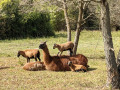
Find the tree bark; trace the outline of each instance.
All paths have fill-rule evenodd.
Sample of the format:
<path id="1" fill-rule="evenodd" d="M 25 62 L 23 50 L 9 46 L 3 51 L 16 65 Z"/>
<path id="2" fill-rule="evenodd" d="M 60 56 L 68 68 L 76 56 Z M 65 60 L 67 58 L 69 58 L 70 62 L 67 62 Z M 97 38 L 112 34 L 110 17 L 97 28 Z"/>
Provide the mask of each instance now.
<path id="1" fill-rule="evenodd" d="M 115 89 L 120 89 L 120 81 L 119 77 L 120 79 L 119 74 L 117 69 L 117 65 L 115 59 L 116 61 L 113 47 L 113 45 L 111 31 L 110 23 L 109 6 L 107 1 L 106 0 L 102 0 L 101 5 L 101 22 L 102 30 L 104 45 L 104 49 L 106 58 L 107 68 L 108 75 L 107 80 L 107 86 L 110 86 Z"/>
<path id="2" fill-rule="evenodd" d="M 75 38 L 74 43 L 73 55 L 76 55 L 78 45 L 80 33 L 81 31 L 81 27 L 83 15 L 83 4 L 82 0 L 81 0 L 79 8 L 79 12 L 77 25 Z"/>
<path id="3" fill-rule="evenodd" d="M 119 74 L 120 76 L 120 49 L 117 56 L 117 65 Z"/>
<path id="4" fill-rule="evenodd" d="M 68 16 L 67 9 L 66 0 L 63 0 L 64 13 L 66 23 L 67 31 L 67 41 L 71 41 L 71 33 L 70 24 Z"/>
<path id="5" fill-rule="evenodd" d="M 68 16 L 67 9 L 66 0 L 63 0 L 64 13 L 66 23 L 67 31 L 67 41 L 71 41 L 71 31 L 70 24 Z M 69 50 L 68 53 L 70 56 L 72 54 Z"/>

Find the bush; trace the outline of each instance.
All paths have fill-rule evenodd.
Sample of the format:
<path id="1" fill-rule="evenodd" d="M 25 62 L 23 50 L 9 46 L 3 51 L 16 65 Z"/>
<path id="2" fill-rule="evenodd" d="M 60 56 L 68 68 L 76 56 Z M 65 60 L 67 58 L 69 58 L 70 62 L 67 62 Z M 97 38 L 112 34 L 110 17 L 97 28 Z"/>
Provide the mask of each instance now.
<path id="1" fill-rule="evenodd" d="M 23 14 L 22 15 L 19 11 L 19 0 L 14 0 L 12 1 L 8 1 L 7 3 L 3 3 L 2 8 L 2 13 L 5 14 L 1 16 L 0 21 L 0 39 L 6 39 L 17 38 L 34 37 L 41 37 L 45 36 L 43 37 L 54 35 L 54 32 L 51 25 L 50 21 L 50 17 L 49 13 L 43 12 L 34 11 L 29 13 Z"/>
<path id="2" fill-rule="evenodd" d="M 51 15 L 52 19 L 52 24 L 54 28 L 54 30 L 58 31 L 65 30 L 66 30 L 66 24 L 64 16 L 64 12 L 62 11 L 58 11 L 56 12 Z"/>
<path id="3" fill-rule="evenodd" d="M 50 23 L 50 17 L 48 13 L 43 12 L 41 13 L 36 11 L 28 14 L 25 14 L 22 20 L 22 24 L 24 25 L 23 30 L 25 32 L 27 33 L 25 33 L 27 37 L 39 37 L 46 36 L 44 37 L 54 35 L 54 33 L 52 27 Z"/>

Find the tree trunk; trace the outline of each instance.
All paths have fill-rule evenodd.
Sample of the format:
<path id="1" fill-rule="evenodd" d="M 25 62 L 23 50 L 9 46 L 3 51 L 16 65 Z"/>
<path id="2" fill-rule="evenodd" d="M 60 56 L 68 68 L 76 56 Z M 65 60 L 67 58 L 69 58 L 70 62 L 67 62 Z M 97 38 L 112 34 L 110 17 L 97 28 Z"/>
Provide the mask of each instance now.
<path id="1" fill-rule="evenodd" d="M 67 9 L 66 0 L 63 0 L 64 13 L 65 18 L 66 22 L 67 32 L 67 41 L 71 41 L 71 33 L 70 24 L 68 16 Z"/>
<path id="2" fill-rule="evenodd" d="M 115 60 L 115 56 L 113 46 L 111 31 L 110 22 L 109 7 L 108 2 L 106 0 L 102 0 L 101 5 L 101 22 L 103 37 L 104 45 L 104 49 L 106 58 L 107 68 L 108 74 L 107 81 L 107 85 L 110 86 L 115 89 L 119 89 L 120 87 L 120 82 L 119 77 L 120 79 L 117 69 L 117 65 Z"/>
<path id="3" fill-rule="evenodd" d="M 67 41 L 71 41 L 71 33 L 70 24 L 68 16 L 67 9 L 66 0 L 63 0 L 64 13 L 66 23 L 67 31 Z M 72 54 L 69 50 L 68 53 L 70 56 Z"/>
<path id="4" fill-rule="evenodd" d="M 80 4 L 81 4 L 79 8 L 79 12 L 77 25 L 75 38 L 74 43 L 73 55 L 76 55 L 78 43 L 79 42 L 79 38 L 81 30 L 81 26 L 83 13 L 83 2 L 81 0 Z"/>
<path id="5" fill-rule="evenodd" d="M 117 65 L 119 74 L 120 76 L 120 50 L 119 50 L 117 58 Z"/>

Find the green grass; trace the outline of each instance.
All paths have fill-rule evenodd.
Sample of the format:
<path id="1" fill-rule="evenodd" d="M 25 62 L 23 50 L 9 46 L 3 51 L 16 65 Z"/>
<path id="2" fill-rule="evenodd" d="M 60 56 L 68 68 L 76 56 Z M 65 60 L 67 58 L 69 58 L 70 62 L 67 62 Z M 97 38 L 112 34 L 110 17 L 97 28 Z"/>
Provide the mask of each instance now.
<path id="1" fill-rule="evenodd" d="M 58 50 L 57 49 L 53 49 L 53 44 L 56 43 L 62 43 L 66 42 L 67 38 L 67 36 L 66 32 L 56 32 L 56 36 L 45 38 L 40 38 L 30 39 L 30 38 L 18 40 L 1 40 L 0 43 L 0 90 L 50 90 L 69 90 L 67 89 L 74 90 L 102 90 L 100 89 L 107 90 L 102 88 L 105 86 L 107 75 L 105 59 L 104 52 L 104 47 L 103 42 L 102 35 L 100 31 L 82 31 L 80 37 L 79 42 L 78 49 L 77 53 L 84 54 L 88 59 L 89 60 L 88 63 L 90 67 L 88 72 L 85 73 L 81 72 L 73 72 L 69 71 L 63 72 L 43 71 L 26 71 L 22 69 L 22 65 L 23 65 L 27 62 L 25 58 L 22 57 L 18 58 L 17 59 L 17 54 L 18 50 L 30 49 L 34 48 L 38 48 L 39 44 L 43 41 L 47 41 L 47 44 L 51 55 L 57 55 Z M 112 32 L 114 45 L 115 51 L 115 55 L 117 55 L 120 45 L 119 43 L 120 39 L 120 31 L 118 32 L 114 32 L 116 31 Z M 72 32 L 72 41 L 74 41 L 75 32 Z M 41 55 L 41 60 L 42 58 L 42 52 L 40 49 Z M 65 54 L 66 54 L 66 52 L 62 53 Z M 30 61 L 34 61 L 34 59 Z"/>

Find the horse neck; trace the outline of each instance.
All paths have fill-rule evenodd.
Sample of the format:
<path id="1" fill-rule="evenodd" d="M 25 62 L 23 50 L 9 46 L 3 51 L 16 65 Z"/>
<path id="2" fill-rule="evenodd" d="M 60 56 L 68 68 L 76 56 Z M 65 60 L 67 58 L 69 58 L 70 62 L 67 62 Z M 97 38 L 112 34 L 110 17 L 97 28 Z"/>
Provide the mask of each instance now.
<path id="1" fill-rule="evenodd" d="M 50 57 L 51 57 L 47 46 L 45 46 L 47 47 L 43 49 L 43 60 L 45 64 L 49 64 L 51 62 Z"/>
<path id="2" fill-rule="evenodd" d="M 61 50 L 61 46 L 59 45 L 56 47 L 60 50 Z"/>

